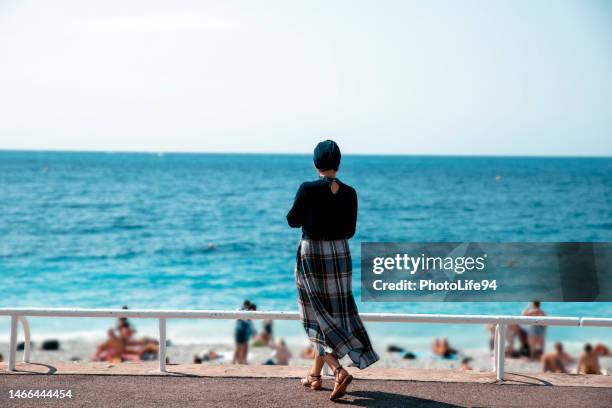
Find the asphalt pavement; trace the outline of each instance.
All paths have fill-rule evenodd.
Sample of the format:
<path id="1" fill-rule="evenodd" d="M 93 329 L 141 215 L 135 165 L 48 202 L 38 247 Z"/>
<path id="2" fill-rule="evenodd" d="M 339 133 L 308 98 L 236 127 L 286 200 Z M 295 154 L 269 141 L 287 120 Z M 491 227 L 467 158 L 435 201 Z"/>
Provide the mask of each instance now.
<path id="1" fill-rule="evenodd" d="M 517 407 L 612 407 L 612 388 L 503 384 L 461 383 L 373 380 L 354 380 L 347 395 L 338 402 L 330 402 L 328 398 L 333 384 L 332 380 L 326 380 L 323 391 L 313 391 L 302 387 L 296 378 L 209 378 L 186 375 L 168 376 L 80 375 L 42 375 L 6 374 L 0 376 L 0 406 L 5 407 L 173 407 L 287 407 L 334 406 L 347 405 L 361 407 Z M 10 398 L 12 389 L 15 396 L 17 390 L 71 390 L 72 398 Z"/>

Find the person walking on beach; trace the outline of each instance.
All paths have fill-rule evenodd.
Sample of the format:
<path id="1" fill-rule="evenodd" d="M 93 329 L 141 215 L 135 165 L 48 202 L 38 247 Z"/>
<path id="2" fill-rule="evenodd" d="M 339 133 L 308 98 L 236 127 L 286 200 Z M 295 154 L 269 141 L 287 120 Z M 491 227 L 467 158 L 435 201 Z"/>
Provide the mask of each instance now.
<path id="1" fill-rule="evenodd" d="M 342 397 L 353 378 L 338 361 L 347 354 L 357 368 L 364 369 L 380 359 L 373 349 L 368 335 L 359 315 L 352 293 L 352 263 L 348 240 L 355 234 L 357 214 L 357 196 L 354 189 L 336 178 L 341 158 L 340 149 L 334 141 L 327 140 L 318 144 L 314 150 L 313 160 L 319 176 L 317 180 L 302 183 L 298 190 L 292 207 L 287 215 L 289 227 L 302 229 L 302 238 L 298 246 L 295 273 L 300 316 L 307 335 L 316 350 L 313 365 L 308 376 L 301 381 L 304 386 L 317 390 L 322 388 L 321 372 L 325 362 L 333 369 L 336 384 L 329 399 L 334 400 Z"/>

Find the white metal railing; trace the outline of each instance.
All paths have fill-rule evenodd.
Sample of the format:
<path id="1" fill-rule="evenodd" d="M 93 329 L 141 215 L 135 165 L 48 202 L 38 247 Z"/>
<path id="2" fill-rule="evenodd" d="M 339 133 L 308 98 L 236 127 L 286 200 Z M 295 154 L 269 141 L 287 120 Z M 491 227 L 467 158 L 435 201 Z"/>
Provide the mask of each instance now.
<path id="1" fill-rule="evenodd" d="M 96 309 L 74 308 L 0 308 L 0 316 L 9 316 L 11 320 L 8 371 L 15 371 L 18 322 L 21 321 L 24 331 L 24 362 L 30 362 L 30 331 L 26 317 L 61 317 L 104 318 L 148 318 L 159 319 L 159 370 L 166 373 L 166 319 L 245 319 L 300 320 L 298 312 L 229 311 L 207 310 L 156 310 L 134 309 Z M 405 314 L 361 313 L 362 321 L 372 322 L 472 324 L 495 324 L 494 359 L 494 369 L 497 379 L 503 381 L 506 333 L 506 326 L 515 324 L 551 326 L 587 326 L 612 327 L 612 318 L 592 318 L 539 316 L 469 315 L 422 314 Z"/>

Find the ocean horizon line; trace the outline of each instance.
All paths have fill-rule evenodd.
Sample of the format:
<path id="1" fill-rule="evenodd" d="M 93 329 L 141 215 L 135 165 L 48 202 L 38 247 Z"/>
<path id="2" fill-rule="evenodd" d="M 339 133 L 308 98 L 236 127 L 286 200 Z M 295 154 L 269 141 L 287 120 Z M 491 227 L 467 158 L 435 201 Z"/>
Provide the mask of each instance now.
<path id="1" fill-rule="evenodd" d="M 233 156 L 237 155 L 248 156 L 273 156 L 296 157 L 308 157 L 313 154 L 309 152 L 252 152 L 230 151 L 191 151 L 169 150 L 115 150 L 61 149 L 26 149 L 0 148 L 0 154 L 5 153 L 41 153 L 64 154 L 96 154 L 141 155 L 156 155 L 215 156 Z M 342 155 L 345 157 L 400 157 L 423 158 L 488 158 L 511 159 L 612 159 L 612 155 L 552 155 L 530 154 L 467 154 L 401 153 L 355 153 L 349 152 Z"/>

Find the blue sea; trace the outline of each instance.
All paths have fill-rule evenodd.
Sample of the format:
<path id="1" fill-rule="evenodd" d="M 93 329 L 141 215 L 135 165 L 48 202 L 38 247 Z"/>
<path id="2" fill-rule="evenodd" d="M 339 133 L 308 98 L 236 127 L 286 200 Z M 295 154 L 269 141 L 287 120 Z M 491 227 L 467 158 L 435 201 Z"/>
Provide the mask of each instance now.
<path id="1" fill-rule="evenodd" d="M 170 309 L 237 309 L 245 298 L 255 302 L 260 310 L 297 310 L 293 272 L 295 255 L 300 232 L 287 226 L 285 218 L 299 183 L 316 177 L 310 156 L 298 155 L 94 153 L 24 152 L 0 151 L 0 274 L 3 285 L 0 307 L 118 307 Z M 359 197 L 358 231 L 351 243 L 354 253 L 354 286 L 360 312 L 519 314 L 525 305 L 516 303 L 360 303 L 359 244 L 363 241 L 462 241 L 517 242 L 580 241 L 612 242 L 612 158 L 558 158 L 345 156 L 338 178 L 355 187 Z M 426 346 L 434 336 L 448 336 L 456 345 L 486 345 L 486 332 L 480 326 L 371 324 L 368 328 L 378 345 L 392 340 L 410 347 Z M 111 320 L 38 318 L 31 321 L 34 337 L 102 337 Z M 169 337 L 179 342 L 203 342 L 231 338 L 233 322 L 170 321 Z M 549 303 L 542 306 L 549 315 L 612 317 L 612 303 Z M 574 343 L 612 340 L 612 329 L 551 328 L 548 339 Z M 298 322 L 277 322 L 277 330 L 288 338 L 305 339 Z M 144 332 L 155 333 L 155 321 L 137 322 Z M 0 319 L 0 335 L 8 337 L 8 319 Z"/>

